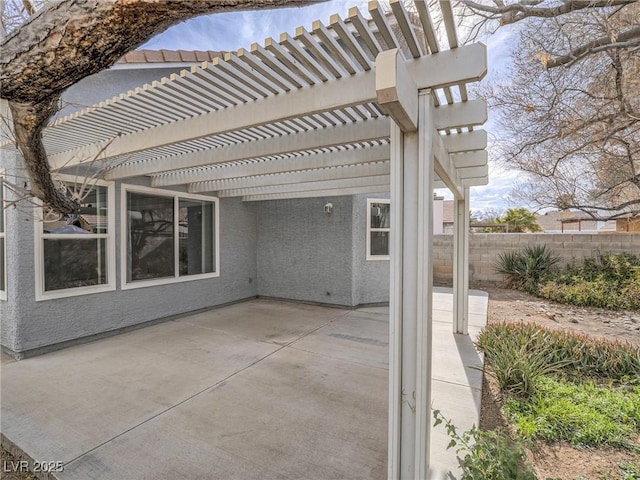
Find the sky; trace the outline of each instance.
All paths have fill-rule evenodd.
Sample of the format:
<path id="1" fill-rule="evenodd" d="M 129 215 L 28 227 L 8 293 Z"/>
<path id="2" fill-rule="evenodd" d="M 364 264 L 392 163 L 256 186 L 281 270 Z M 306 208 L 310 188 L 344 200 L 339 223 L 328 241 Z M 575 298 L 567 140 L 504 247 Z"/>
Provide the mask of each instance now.
<path id="1" fill-rule="evenodd" d="M 328 23 L 330 15 L 337 13 L 343 18 L 347 15 L 348 9 L 355 6 L 366 12 L 368 0 L 331 0 L 325 2 L 312 4 L 304 7 L 254 11 L 224 13 L 199 17 L 179 24 L 158 35 L 141 47 L 149 49 L 218 50 L 232 51 L 241 48 L 248 49 L 253 42 L 262 43 L 265 38 L 272 37 L 277 40 L 283 31 L 293 35 L 296 28 L 300 26 L 310 29 L 312 22 L 316 20 Z M 508 199 L 514 180 L 521 174 L 515 171 L 506 171 L 497 165 L 492 157 L 491 140 L 499 135 L 498 129 L 489 112 L 489 120 L 485 126 L 489 134 L 489 185 L 481 187 L 472 187 L 470 203 L 472 211 L 501 210 L 521 205 L 510 204 Z M 509 60 L 511 41 L 511 31 L 502 29 L 487 39 L 489 72 L 488 77 L 496 78 L 505 74 L 505 67 Z M 453 198 L 448 190 L 437 190 L 447 198 Z"/>

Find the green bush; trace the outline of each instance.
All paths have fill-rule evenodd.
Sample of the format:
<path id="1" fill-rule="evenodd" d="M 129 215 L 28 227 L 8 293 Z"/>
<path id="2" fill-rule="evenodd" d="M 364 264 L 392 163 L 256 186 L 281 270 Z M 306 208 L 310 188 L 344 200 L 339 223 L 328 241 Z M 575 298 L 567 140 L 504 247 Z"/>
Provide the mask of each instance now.
<path id="1" fill-rule="evenodd" d="M 536 476 L 527 463 L 524 449 L 520 443 L 513 440 L 508 436 L 500 432 L 479 430 L 474 425 L 470 430 L 460 434 L 450 420 L 446 419 L 438 410 L 434 410 L 434 427 L 443 423 L 451 440 L 447 448 L 456 448 L 456 453 L 462 472 L 461 480 L 537 480 Z"/>
<path id="2" fill-rule="evenodd" d="M 491 367 L 486 372 L 496 378 L 501 390 L 521 396 L 529 396 L 533 394 L 539 381 L 543 376 L 558 372 L 566 361 L 555 357 L 554 352 L 548 348 L 545 338 L 551 333 L 543 329 L 531 331 L 511 328 L 505 324 L 506 330 L 498 330 L 492 325 L 484 329 L 480 334 L 477 341 L 478 348 L 484 352 L 486 360 Z"/>
<path id="3" fill-rule="evenodd" d="M 527 401 L 513 397 L 509 398 L 504 405 L 505 414 L 519 436 L 524 439 L 540 439 L 551 442 L 565 440 L 578 447 L 589 446 L 607 446 L 634 449 L 639 448 L 633 443 L 640 430 L 640 387 L 629 389 L 617 389 L 597 385 L 591 381 L 577 384 L 549 377 L 545 377 L 538 382 L 536 394 Z"/>
<path id="4" fill-rule="evenodd" d="M 505 276 L 505 283 L 508 288 L 523 290 L 535 294 L 540 283 L 548 278 L 554 271 L 554 266 L 558 263 L 559 258 L 553 255 L 550 249 L 545 245 L 536 245 L 526 247 L 521 251 L 507 252 L 500 254 L 494 268 L 495 271 Z"/>
<path id="5" fill-rule="evenodd" d="M 532 364 L 537 364 L 539 358 L 546 358 L 552 366 L 549 370 L 542 368 L 538 376 L 554 372 L 561 373 L 569 377 L 601 379 L 631 383 L 640 383 L 640 347 L 627 343 L 592 338 L 586 335 L 562 330 L 554 330 L 531 323 L 499 323 L 486 326 L 480 333 L 476 343 L 479 349 L 485 352 L 487 361 L 496 376 L 500 375 L 508 378 L 508 370 L 519 363 L 524 363 L 530 361 L 513 358 L 516 354 L 526 358 L 533 354 Z"/>
<path id="6" fill-rule="evenodd" d="M 640 256 L 621 253 L 604 255 L 584 259 L 581 264 L 568 266 L 567 271 L 555 279 L 546 281 L 538 287 L 538 294 L 542 297 L 562 303 L 567 303 L 579 306 L 593 306 L 611 309 L 640 309 Z"/>

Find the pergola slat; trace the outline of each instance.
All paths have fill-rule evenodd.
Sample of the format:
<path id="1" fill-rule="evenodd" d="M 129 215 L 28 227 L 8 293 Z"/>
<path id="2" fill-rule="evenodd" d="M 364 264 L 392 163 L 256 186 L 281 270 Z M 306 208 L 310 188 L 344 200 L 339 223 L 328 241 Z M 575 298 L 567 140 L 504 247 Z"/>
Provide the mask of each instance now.
<path id="1" fill-rule="evenodd" d="M 348 10 L 348 17 L 350 21 L 355 28 L 363 42 L 366 44 L 372 56 L 371 58 L 375 59 L 382 50 L 382 47 L 368 26 L 368 22 L 363 17 L 358 8 L 353 7 Z"/>
<path id="2" fill-rule="evenodd" d="M 312 31 L 322 42 L 332 55 L 333 58 L 338 60 L 338 61 L 347 72 L 349 75 L 353 75 L 360 71 L 360 70 L 351 59 L 347 56 L 331 33 L 329 31 L 321 22 L 315 21 L 312 25 Z"/>
<path id="3" fill-rule="evenodd" d="M 362 69 L 367 71 L 372 69 L 372 62 L 349 30 L 344 22 L 339 15 L 332 15 L 330 18 L 330 25 L 334 32 L 335 32 L 346 47 L 349 52 L 357 62 Z"/>
<path id="4" fill-rule="evenodd" d="M 388 22 L 387 22 L 385 13 L 382 10 L 378 2 L 379 1 L 370 1 L 368 8 L 370 14 L 377 27 L 378 31 L 385 42 L 387 46 L 387 49 L 397 48 L 401 48 L 397 38 Z"/>
<path id="5" fill-rule="evenodd" d="M 400 31 L 407 44 L 407 46 L 413 58 L 418 58 L 422 56 L 423 52 L 418 42 L 404 6 L 401 0 L 391 0 L 390 5 L 395 17 Z"/>

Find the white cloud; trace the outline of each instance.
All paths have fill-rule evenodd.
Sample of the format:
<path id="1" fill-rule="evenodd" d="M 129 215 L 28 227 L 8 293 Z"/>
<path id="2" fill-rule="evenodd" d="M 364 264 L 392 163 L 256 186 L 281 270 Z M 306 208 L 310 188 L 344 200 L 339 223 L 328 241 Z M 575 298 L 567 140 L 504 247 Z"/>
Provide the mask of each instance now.
<path id="1" fill-rule="evenodd" d="M 367 0 L 332 0 L 327 2 L 316 3 L 303 7 L 252 11 L 230 12 L 202 16 L 179 24 L 158 35 L 145 44 L 142 48 L 155 49 L 216 50 L 233 51 L 239 48 L 248 48 L 253 42 L 262 43 L 266 37 L 278 38 L 281 32 L 292 34 L 299 25 L 309 29 L 313 21 L 320 20 L 326 24 L 330 15 L 337 13 L 344 17 L 347 13 L 348 9 L 355 6 L 366 12 Z"/>

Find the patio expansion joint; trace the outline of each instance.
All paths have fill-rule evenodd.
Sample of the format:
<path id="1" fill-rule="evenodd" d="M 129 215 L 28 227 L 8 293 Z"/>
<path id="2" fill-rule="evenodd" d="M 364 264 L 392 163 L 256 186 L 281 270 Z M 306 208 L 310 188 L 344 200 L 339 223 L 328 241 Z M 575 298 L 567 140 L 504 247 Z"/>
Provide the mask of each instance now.
<path id="1" fill-rule="evenodd" d="M 309 354 L 313 356 L 332 359 L 332 360 L 342 362 L 353 365 L 357 365 L 357 366 L 377 369 L 385 371 L 388 371 L 388 367 L 382 367 L 373 365 L 366 363 L 361 363 L 337 357 L 331 355 L 327 355 L 315 352 L 298 347 L 289 345 L 288 348 Z"/>
<path id="2" fill-rule="evenodd" d="M 318 327 L 309 331 L 305 332 L 293 340 L 285 344 L 280 346 L 271 352 L 223 378 L 180 401 L 170 406 L 142 421 L 115 435 L 64 463 L 64 466 L 68 466 L 86 455 L 91 453 L 97 450 L 103 446 L 123 436 L 141 426 L 182 405 L 208 391 L 215 389 L 229 380 L 284 349 L 305 337 L 312 334 L 339 319 L 347 315 L 347 313 L 336 316 Z M 276 344 L 270 343 L 270 345 L 278 345 Z"/>
<path id="3" fill-rule="evenodd" d="M 482 388 L 480 387 L 476 387 L 472 386 L 467 383 L 463 382 L 459 382 L 441 379 L 439 378 L 434 378 L 433 377 L 432 382 L 438 382 L 451 385 L 467 388 L 474 391 L 481 392 Z"/>

